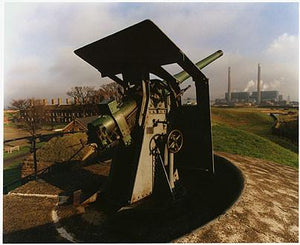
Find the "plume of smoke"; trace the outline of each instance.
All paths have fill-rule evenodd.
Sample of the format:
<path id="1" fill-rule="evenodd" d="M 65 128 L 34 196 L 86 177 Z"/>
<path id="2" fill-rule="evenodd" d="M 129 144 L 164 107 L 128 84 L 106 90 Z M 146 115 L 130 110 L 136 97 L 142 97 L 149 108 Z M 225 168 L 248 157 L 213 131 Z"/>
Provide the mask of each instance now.
<path id="1" fill-rule="evenodd" d="M 254 87 L 255 86 L 255 82 L 252 80 L 248 81 L 248 82 L 245 89 L 244 88 L 243 92 L 248 92 L 250 88 Z"/>
<path id="2" fill-rule="evenodd" d="M 261 84 L 262 90 L 266 91 L 267 90 L 278 90 L 280 86 L 280 82 L 279 80 L 275 80 L 271 82 L 266 83 L 268 82 L 265 82 L 261 81 Z M 280 80 L 282 80 L 281 78 Z"/>
<path id="3" fill-rule="evenodd" d="M 264 91 L 268 90 L 270 86 L 268 85 L 270 84 L 264 83 L 262 80 L 261 83 L 261 90 Z"/>
<path id="4" fill-rule="evenodd" d="M 265 81 L 261 80 L 261 84 L 260 84 L 262 91 L 273 90 L 278 90 L 280 86 L 280 81 L 284 80 L 283 79 L 283 78 L 278 79 L 280 80 L 275 80 L 271 82 L 263 82 Z M 255 90 L 256 90 L 257 81 L 250 80 L 247 84 L 243 92 L 248 92 L 250 89 L 254 91 Z"/>

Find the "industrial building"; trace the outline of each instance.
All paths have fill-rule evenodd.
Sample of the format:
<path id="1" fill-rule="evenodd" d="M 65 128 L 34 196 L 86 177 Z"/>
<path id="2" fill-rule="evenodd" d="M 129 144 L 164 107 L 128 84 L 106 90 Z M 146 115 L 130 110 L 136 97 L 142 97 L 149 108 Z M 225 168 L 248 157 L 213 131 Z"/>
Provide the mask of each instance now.
<path id="1" fill-rule="evenodd" d="M 261 91 L 261 102 L 266 101 L 270 101 L 279 102 L 282 97 L 281 95 L 279 99 L 279 91 Z M 253 98 L 257 98 L 258 96 L 258 92 L 252 92 L 252 93 L 251 97 Z"/>
<path id="2" fill-rule="evenodd" d="M 230 95 L 230 101 L 233 102 L 249 102 L 250 100 L 250 94 L 251 96 L 250 92 L 231 92 Z M 228 93 L 227 91 L 225 94 L 225 98 L 227 102 L 229 100 Z"/>
<path id="3" fill-rule="evenodd" d="M 256 91 L 252 92 L 231 92 L 231 101 L 232 103 L 237 102 L 235 103 L 245 102 L 249 102 L 256 103 L 257 101 L 258 96 L 258 92 Z M 280 91 L 261 91 L 260 94 L 261 99 L 261 103 L 266 102 L 264 101 L 278 102 L 282 100 L 282 94 L 280 97 L 279 92 Z M 225 100 L 227 101 L 229 100 L 228 96 L 228 92 L 226 92 L 225 95 Z"/>
<path id="4" fill-rule="evenodd" d="M 269 91 L 261 91 L 261 67 L 259 63 L 258 65 L 257 87 L 257 91 L 251 92 L 246 91 L 242 92 L 232 92 L 231 89 L 231 67 L 228 67 L 228 90 L 225 94 L 225 100 L 223 99 L 217 99 L 215 100 L 215 104 L 232 105 L 237 103 L 241 104 L 242 103 L 254 104 L 258 105 L 273 104 L 280 104 L 284 103 L 282 95 L 279 94 L 279 91 L 275 90 Z"/>

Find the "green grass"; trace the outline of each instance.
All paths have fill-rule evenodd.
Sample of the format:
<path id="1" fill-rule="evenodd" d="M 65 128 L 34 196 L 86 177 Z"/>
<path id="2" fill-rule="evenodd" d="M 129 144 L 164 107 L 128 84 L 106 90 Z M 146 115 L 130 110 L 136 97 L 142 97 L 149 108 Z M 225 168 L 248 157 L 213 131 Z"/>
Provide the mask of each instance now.
<path id="1" fill-rule="evenodd" d="M 85 144 L 84 149 L 80 150 L 82 147 L 82 145 L 80 141 L 81 140 L 85 143 L 87 140 L 87 135 L 83 133 L 75 133 L 77 134 L 66 135 L 62 137 L 55 137 L 50 140 L 45 144 L 37 152 L 37 158 L 42 161 L 51 161 L 62 162 L 67 161 L 73 156 L 72 160 L 81 160 L 82 158 L 86 153 L 88 149 L 88 148 Z"/>
<path id="2" fill-rule="evenodd" d="M 223 125 L 213 125 L 213 140 L 214 150 L 226 152 L 241 155 L 264 159 L 290 166 L 298 167 L 298 155 L 295 153 L 269 140 L 262 137 L 246 131 L 228 127 Z"/>
<path id="3" fill-rule="evenodd" d="M 298 145 L 294 143 L 290 140 L 286 138 L 280 137 L 273 135 L 271 129 L 274 122 L 273 120 L 267 113 L 263 112 L 256 108 L 212 108 L 212 118 L 213 124 L 221 124 L 230 127 L 246 131 L 257 135 L 265 138 L 281 146 L 294 152 L 294 153 L 298 153 Z"/>
<path id="4" fill-rule="evenodd" d="M 298 167 L 298 146 L 288 139 L 279 137 L 272 134 L 271 128 L 273 124 L 272 118 L 266 113 L 254 108 L 212 108 L 212 125 L 214 150 L 247 156 L 259 158 L 295 167 Z"/>
<path id="5" fill-rule="evenodd" d="M 30 146 L 28 145 L 24 145 L 26 146 L 20 146 L 20 150 L 18 151 L 14 151 L 11 153 L 4 152 L 3 155 L 3 159 L 6 160 L 10 158 L 15 157 L 19 155 L 21 155 L 28 152 L 29 154 Z"/>
<path id="6" fill-rule="evenodd" d="M 11 158 L 23 155 L 23 154 L 31 152 L 30 151 L 30 145 L 23 145 L 25 146 L 20 146 L 20 150 L 18 151 L 14 151 L 11 153 L 4 152 L 3 155 L 3 159 L 5 160 L 9 160 Z M 38 142 L 36 145 L 37 149 L 38 148 L 42 147 L 45 143 L 46 142 Z"/>
<path id="7" fill-rule="evenodd" d="M 244 130 L 260 135 L 266 135 L 271 134 L 271 127 L 273 124 L 273 119 L 267 114 L 259 111 L 255 109 L 243 108 L 230 108 L 226 109 L 222 108 L 213 108 L 212 111 L 213 121 L 218 123 L 223 123 L 229 126 Z"/>
<path id="8" fill-rule="evenodd" d="M 17 181 L 21 179 L 21 165 L 23 161 L 22 157 L 20 161 L 20 158 L 15 160 L 10 160 L 13 161 L 3 168 L 3 184 L 4 186 L 13 182 Z M 16 157 L 20 156 L 25 153 L 29 154 L 30 148 L 29 144 L 25 146 L 21 146 L 19 151 L 15 151 L 11 154 L 5 153 L 3 155 L 4 160 L 8 160 L 14 157 Z M 7 192 L 8 191 L 13 190 L 21 184 L 21 180 L 12 185 L 8 186 Z M 41 147 L 46 143 L 44 142 L 38 142 L 37 144 L 37 148 Z"/>
<path id="9" fill-rule="evenodd" d="M 3 169 L 3 184 L 4 186 L 18 180 L 20 180 L 21 176 L 21 165 L 20 167 L 21 162 L 20 161 L 16 161 Z M 22 182 L 17 182 L 14 184 L 9 186 L 7 191 L 13 190 L 14 188 L 18 187 L 21 183 Z"/>

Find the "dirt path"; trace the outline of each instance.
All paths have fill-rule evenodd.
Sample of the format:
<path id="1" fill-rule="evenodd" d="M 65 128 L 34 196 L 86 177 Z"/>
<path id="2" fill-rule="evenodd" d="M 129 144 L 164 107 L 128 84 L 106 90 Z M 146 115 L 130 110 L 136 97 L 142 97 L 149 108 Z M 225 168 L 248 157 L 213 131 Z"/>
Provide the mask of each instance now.
<path id="1" fill-rule="evenodd" d="M 293 168 L 258 159 L 223 153 L 217 154 L 227 159 L 233 163 L 241 170 L 245 178 L 243 193 L 240 198 L 226 214 L 213 221 L 207 225 L 196 230 L 174 241 L 175 242 L 202 243 L 225 242 L 233 243 L 244 242 L 298 242 L 298 169 Z"/>

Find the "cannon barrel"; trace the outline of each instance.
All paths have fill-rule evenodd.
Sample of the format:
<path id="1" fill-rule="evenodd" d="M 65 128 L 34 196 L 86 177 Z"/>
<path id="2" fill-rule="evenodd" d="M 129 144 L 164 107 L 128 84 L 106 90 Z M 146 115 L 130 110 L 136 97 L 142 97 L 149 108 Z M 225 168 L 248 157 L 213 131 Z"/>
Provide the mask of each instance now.
<path id="1" fill-rule="evenodd" d="M 127 98 L 127 100 L 123 102 L 118 111 L 114 113 L 114 116 L 110 114 L 105 115 L 105 114 L 101 116 L 97 119 L 88 124 L 88 142 L 97 144 L 99 148 L 103 150 L 105 148 L 118 138 L 119 133 L 117 123 L 116 121 L 122 114 L 127 122 L 130 130 L 134 127 L 135 119 L 136 114 L 138 105 L 134 98 Z M 223 51 L 219 50 L 204 59 L 200 61 L 195 64 L 200 70 L 205 67 L 218 58 L 223 55 Z M 174 76 L 180 84 L 190 77 L 190 76 L 185 70 L 174 75 Z"/>
<path id="2" fill-rule="evenodd" d="M 137 102 L 133 99 L 128 99 L 122 102 L 122 106 L 120 106 L 118 110 L 113 113 L 113 115 L 109 113 L 101 115 L 100 117 L 91 122 L 87 124 L 88 130 L 87 134 L 88 136 L 88 143 L 96 143 L 101 151 L 105 148 L 118 138 L 119 133 L 117 131 L 118 128 L 116 120 L 121 117 L 124 117 L 127 123 L 130 130 L 134 127 L 135 120 L 135 116 L 137 111 Z"/>
<path id="3" fill-rule="evenodd" d="M 195 64 L 200 70 L 207 66 L 208 65 L 215 60 L 223 55 L 223 52 L 220 50 L 219 50 L 212 54 L 200 61 Z M 188 79 L 191 76 L 184 70 L 180 72 L 174 75 L 174 76 L 179 83 L 181 83 Z"/>

